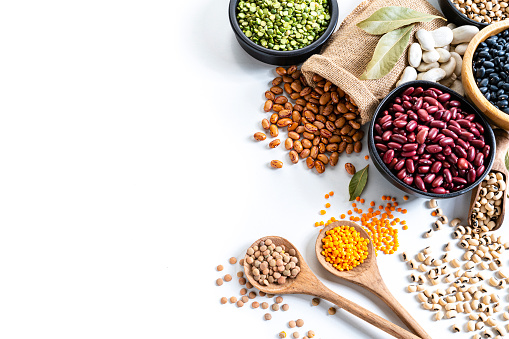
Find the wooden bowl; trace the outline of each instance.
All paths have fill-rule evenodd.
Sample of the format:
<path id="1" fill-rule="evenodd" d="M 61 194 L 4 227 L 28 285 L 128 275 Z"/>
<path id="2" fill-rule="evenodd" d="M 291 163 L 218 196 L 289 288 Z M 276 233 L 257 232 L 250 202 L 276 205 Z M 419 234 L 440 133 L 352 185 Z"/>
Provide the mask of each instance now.
<path id="1" fill-rule="evenodd" d="M 472 65 L 473 65 L 473 56 L 479 44 L 491 36 L 495 35 L 509 28 L 509 20 L 504 20 L 490 25 L 482 29 L 471 41 L 463 57 L 462 72 L 462 82 L 467 98 L 486 116 L 488 120 L 502 129 L 509 130 L 509 115 L 501 111 L 488 101 L 480 91 L 475 81 Z"/>

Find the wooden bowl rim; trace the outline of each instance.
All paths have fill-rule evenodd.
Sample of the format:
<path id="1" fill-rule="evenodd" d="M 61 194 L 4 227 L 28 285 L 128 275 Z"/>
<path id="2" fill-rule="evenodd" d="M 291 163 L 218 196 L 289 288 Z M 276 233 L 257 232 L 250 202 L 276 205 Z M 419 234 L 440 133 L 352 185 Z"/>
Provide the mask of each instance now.
<path id="1" fill-rule="evenodd" d="M 475 99 L 474 104 L 479 101 L 488 110 L 486 111 L 482 110 L 481 107 L 478 107 L 484 114 L 491 118 L 490 115 L 491 115 L 509 124 L 509 115 L 503 112 L 497 108 L 489 101 L 486 98 L 480 91 L 475 81 L 472 68 L 473 56 L 479 44 L 488 38 L 509 28 L 509 19 L 491 24 L 479 31 L 474 38 L 475 43 L 470 42 L 463 56 L 462 72 L 463 76 L 463 80 L 472 85 L 472 89 L 471 93 L 467 93 L 467 95 L 471 94 Z"/>

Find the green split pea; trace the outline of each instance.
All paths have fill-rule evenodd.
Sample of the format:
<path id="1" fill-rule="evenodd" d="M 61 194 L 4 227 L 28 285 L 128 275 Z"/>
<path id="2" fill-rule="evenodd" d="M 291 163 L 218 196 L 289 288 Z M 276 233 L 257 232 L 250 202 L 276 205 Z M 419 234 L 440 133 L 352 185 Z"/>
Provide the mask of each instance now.
<path id="1" fill-rule="evenodd" d="M 314 1 L 298 0 L 279 1 L 275 0 L 264 0 L 244 1 L 240 0 L 237 7 L 238 11 L 237 18 L 240 28 L 248 38 L 257 44 L 267 48 L 275 50 L 288 51 L 299 49 L 307 46 L 313 42 L 321 36 L 328 26 L 330 21 L 329 6 L 327 0 L 318 0 Z"/>

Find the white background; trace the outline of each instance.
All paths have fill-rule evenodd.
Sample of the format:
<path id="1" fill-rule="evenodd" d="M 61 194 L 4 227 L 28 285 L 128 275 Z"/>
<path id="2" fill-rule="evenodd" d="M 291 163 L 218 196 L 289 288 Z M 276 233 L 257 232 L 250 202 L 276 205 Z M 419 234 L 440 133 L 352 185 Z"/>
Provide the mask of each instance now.
<path id="1" fill-rule="evenodd" d="M 283 301 L 291 306 L 288 312 L 274 312 L 272 321 L 263 321 L 264 310 L 218 303 L 221 297 L 240 296 L 237 279 L 218 288 L 214 281 L 228 272 L 234 276 L 240 267 L 227 264 L 231 255 L 240 258 L 247 247 L 262 235 L 283 235 L 297 246 L 314 272 L 331 289 L 390 320 L 402 324 L 382 301 L 350 284 L 336 279 L 319 266 L 312 249 L 319 230 L 313 224 L 348 211 L 346 162 L 351 162 L 359 169 L 372 162 L 365 160 L 366 145 L 361 154 L 341 155 L 339 164 L 319 176 L 302 162 L 292 166 L 283 147 L 269 149 L 266 142 L 255 142 L 251 136 L 260 129 L 264 91 L 274 76 L 274 67 L 254 60 L 240 48 L 229 25 L 226 0 L 170 1 L 3 1 L 0 10 L 0 338 L 275 338 L 280 331 L 293 332 L 285 326 L 289 320 L 301 318 L 306 322 L 300 333 L 313 329 L 319 338 L 387 338 L 386 334 L 344 312 L 327 316 L 327 301 L 312 309 L 309 296 L 285 296 Z M 433 220 L 425 200 L 413 198 L 403 204 L 403 193 L 387 183 L 371 164 L 364 199 L 380 201 L 382 194 L 394 195 L 410 213 L 406 215 L 410 230 L 400 232 L 400 251 L 413 253 L 430 244 L 438 254 L 443 243 L 450 240 L 450 227 L 428 239 L 421 238 Z M 447 338 L 453 321 L 432 322 L 430 312 L 421 309 L 414 296 L 404 292 L 410 273 L 398 255 L 379 255 L 378 262 L 383 277 L 392 292 L 434 338 Z M 466 215 L 468 195 L 439 203 L 449 217 Z M 339 1 L 342 19 L 361 1 Z M 284 161 L 284 168 L 275 171 L 267 165 L 275 158 Z M 333 204 L 324 217 L 318 214 L 326 202 Z M 325 201 L 324 194 L 334 190 L 334 197 Z M 221 263 L 226 269 L 219 274 L 214 268 Z M 469 334 L 458 334 L 456 338 L 470 338 Z"/>

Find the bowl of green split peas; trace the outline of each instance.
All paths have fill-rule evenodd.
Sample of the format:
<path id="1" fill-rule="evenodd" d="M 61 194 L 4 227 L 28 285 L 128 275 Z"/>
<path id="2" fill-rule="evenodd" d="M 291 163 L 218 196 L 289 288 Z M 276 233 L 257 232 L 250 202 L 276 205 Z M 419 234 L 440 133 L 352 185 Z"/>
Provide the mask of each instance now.
<path id="1" fill-rule="evenodd" d="M 229 20 L 238 42 L 245 51 L 253 57 L 268 64 L 284 66 L 298 64 L 304 61 L 313 54 L 319 53 L 322 46 L 329 38 L 335 30 L 339 15 L 337 0 L 230 0 L 229 9 Z"/>

